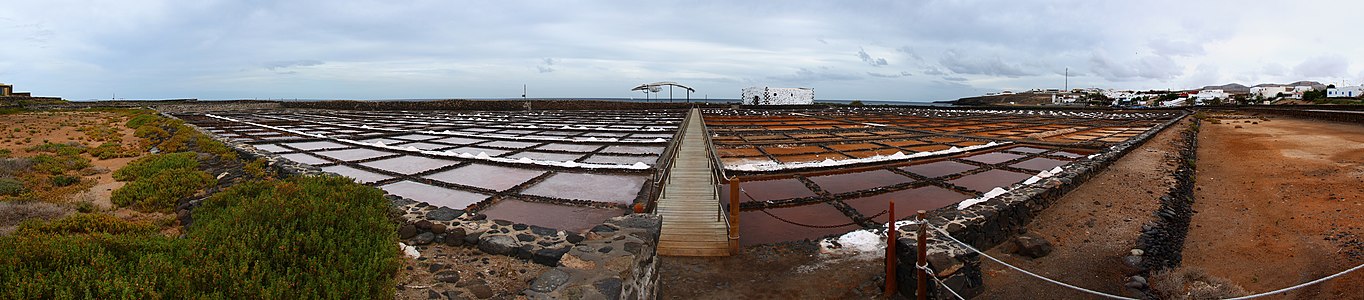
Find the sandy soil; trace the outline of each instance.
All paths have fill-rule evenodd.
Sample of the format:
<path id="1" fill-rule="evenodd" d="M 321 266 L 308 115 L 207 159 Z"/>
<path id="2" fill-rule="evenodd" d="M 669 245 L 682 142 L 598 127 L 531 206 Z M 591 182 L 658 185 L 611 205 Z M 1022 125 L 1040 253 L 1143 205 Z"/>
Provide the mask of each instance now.
<path id="1" fill-rule="evenodd" d="M 1175 183 L 1171 174 L 1178 166 L 1168 158 L 1178 155 L 1180 133 L 1190 122 L 1185 121 L 1165 129 L 1142 146 L 1127 154 L 1104 171 L 1064 196 L 1032 221 L 1028 226 L 1028 232 L 1045 238 L 1053 244 L 1054 250 L 1050 255 L 1036 259 L 1004 254 L 1002 245 L 986 251 L 990 255 L 1032 272 L 1075 285 L 1117 295 L 1126 295 L 1123 286 L 1126 268 L 1121 259 L 1134 247 L 1142 225 L 1152 219 L 1151 213 L 1159 208 L 1159 198 Z M 978 299 L 1087 299 L 1093 296 L 1041 281 L 989 260 L 981 258 L 986 290 Z"/>
<path id="2" fill-rule="evenodd" d="M 1199 266 L 1212 275 L 1227 278 L 1253 293 L 1269 291 L 1316 279 L 1364 263 L 1364 248 L 1356 236 L 1364 231 L 1364 191 L 1364 125 L 1272 118 L 1268 122 L 1256 119 L 1223 120 L 1217 125 L 1206 124 L 1200 136 L 1195 213 L 1184 251 L 1184 266 Z M 1278 299 L 1364 299 L 1364 272 L 1356 272 L 1314 287 L 1290 293 Z"/>
<path id="3" fill-rule="evenodd" d="M 529 282 L 548 270 L 548 267 L 512 257 L 486 254 L 471 248 L 433 244 L 419 248 L 423 258 L 415 259 L 404 256 L 404 266 L 399 270 L 396 299 L 451 299 L 450 295 L 467 299 L 479 299 L 473 291 L 481 289 L 493 299 L 513 299 L 522 291 L 529 288 Z M 458 273 L 458 281 L 453 283 L 437 281 L 435 274 L 450 271 Z"/>
<path id="4" fill-rule="evenodd" d="M 737 256 L 701 258 L 693 257 L 661 257 L 660 299 L 882 299 L 884 264 L 879 258 L 871 257 L 865 260 L 849 258 L 831 260 L 819 256 L 817 245 L 787 243 L 747 247 Z"/>
<path id="5" fill-rule="evenodd" d="M 57 143 L 78 142 L 91 148 L 102 144 L 78 129 L 83 126 L 91 126 L 116 128 L 124 146 L 132 147 L 139 139 L 134 136 L 134 130 L 124 127 L 125 118 L 116 113 L 106 112 L 31 112 L 15 114 L 4 115 L 5 125 L 0 131 L 0 148 L 11 151 L 11 157 L 32 157 L 40 154 L 27 151 L 28 148 L 48 142 Z M 47 199 L 46 201 L 57 203 L 91 202 L 101 210 L 114 210 L 110 198 L 112 191 L 126 184 L 112 179 L 112 171 L 124 167 L 136 157 L 118 158 L 102 160 L 83 154 L 87 158 L 91 160 L 91 167 L 83 178 L 84 184 L 90 188 L 85 190 L 63 195 L 63 199 Z M 139 212 L 123 209 L 113 211 L 122 217 L 134 219 L 163 218 L 163 214 L 144 216 Z"/>

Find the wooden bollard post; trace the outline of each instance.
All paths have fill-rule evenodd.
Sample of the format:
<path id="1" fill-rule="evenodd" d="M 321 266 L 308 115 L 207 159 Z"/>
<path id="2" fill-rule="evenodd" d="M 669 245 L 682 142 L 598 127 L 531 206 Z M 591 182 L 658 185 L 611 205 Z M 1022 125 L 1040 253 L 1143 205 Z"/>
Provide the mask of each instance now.
<path id="1" fill-rule="evenodd" d="M 740 250 L 739 241 L 739 217 L 740 213 L 739 202 L 739 195 L 741 192 L 740 185 L 741 181 L 737 176 L 729 181 L 730 185 L 729 214 L 729 231 L 727 235 L 730 255 L 738 255 Z"/>
<path id="2" fill-rule="evenodd" d="M 916 265 L 919 275 L 917 279 L 917 299 L 923 300 L 927 300 L 927 292 L 928 276 L 933 276 L 924 269 L 918 266 L 927 266 L 927 261 L 926 257 L 927 253 L 926 241 L 927 243 L 926 232 L 926 211 L 922 210 L 917 211 L 919 221 L 917 233 L 918 255 Z"/>
<path id="3" fill-rule="evenodd" d="M 885 296 L 889 299 L 893 299 L 896 292 L 896 254 L 895 247 L 898 231 L 895 225 L 896 221 L 894 206 L 894 201 L 889 201 L 888 220 L 887 242 L 886 255 L 886 271 Z"/>

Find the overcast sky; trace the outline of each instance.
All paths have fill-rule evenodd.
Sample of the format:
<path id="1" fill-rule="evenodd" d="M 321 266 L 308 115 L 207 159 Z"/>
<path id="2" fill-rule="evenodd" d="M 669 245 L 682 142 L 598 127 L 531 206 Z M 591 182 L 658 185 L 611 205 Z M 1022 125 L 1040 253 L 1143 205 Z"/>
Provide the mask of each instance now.
<path id="1" fill-rule="evenodd" d="M 492 97 L 520 97 L 523 83 L 529 86 L 530 97 L 643 97 L 629 88 L 645 82 L 674 81 L 697 88 L 695 97 L 734 98 L 746 86 L 813 87 L 818 99 L 945 100 L 1003 90 L 1062 87 L 1066 68 L 1070 68 L 1070 86 L 1130 89 L 1182 89 L 1234 82 L 1247 84 L 1304 80 L 1357 84 L 1364 81 L 1364 41 L 1359 35 L 1361 1 L 1308 1 L 1263 5 L 1232 1 L 686 1 L 674 2 L 634 1 L 211 1 L 112 1 L 4 1 L 0 17 L 0 82 L 17 85 L 15 89 L 70 99 L 149 98 L 247 99 L 252 98 L 358 99 Z"/>

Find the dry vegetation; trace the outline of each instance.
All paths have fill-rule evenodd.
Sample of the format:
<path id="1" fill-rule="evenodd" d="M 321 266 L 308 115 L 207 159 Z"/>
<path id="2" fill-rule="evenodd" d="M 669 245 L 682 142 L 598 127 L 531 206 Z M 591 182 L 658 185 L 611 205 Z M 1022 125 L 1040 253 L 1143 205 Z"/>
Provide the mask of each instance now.
<path id="1" fill-rule="evenodd" d="M 30 112 L 5 111 L 8 125 L 0 135 L 0 287 L 0 298 L 387 298 L 393 295 L 393 280 L 398 264 L 395 226 L 381 191 L 337 177 L 308 177 L 277 179 L 260 161 L 242 162 L 232 149 L 178 122 L 146 110 L 120 111 Z M 173 213 L 193 201 L 199 205 L 193 212 L 194 224 L 187 226 Z M 227 174 L 236 170 L 234 176 L 214 178 L 209 172 Z"/>

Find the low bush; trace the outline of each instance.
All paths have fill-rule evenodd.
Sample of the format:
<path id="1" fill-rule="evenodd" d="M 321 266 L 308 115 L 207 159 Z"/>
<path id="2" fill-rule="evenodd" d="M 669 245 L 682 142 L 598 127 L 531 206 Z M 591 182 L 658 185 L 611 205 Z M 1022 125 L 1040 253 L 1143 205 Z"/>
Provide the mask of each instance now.
<path id="1" fill-rule="evenodd" d="M 100 223 L 98 215 L 85 215 L 26 227 L 24 235 L 0 236 L 0 287 L 0 299 L 60 298 L 133 299 L 181 298 L 278 299 L 313 298 L 392 298 L 395 274 L 399 265 L 395 224 L 387 220 L 387 204 L 379 190 L 338 177 L 309 177 L 242 183 L 210 197 L 194 213 L 195 223 L 188 228 L 187 239 L 176 239 L 121 227 L 73 226 L 68 224 Z M 127 229 L 110 235 L 111 228 Z"/>
<path id="2" fill-rule="evenodd" d="M 207 173 L 193 168 L 175 168 L 160 171 L 150 176 L 142 176 L 137 179 L 114 191 L 111 196 L 111 201 L 118 206 L 132 207 L 147 211 L 155 211 L 168 212 L 173 210 L 180 200 L 192 196 L 201 190 L 211 186 L 215 183 L 215 179 Z"/>
<path id="3" fill-rule="evenodd" d="M 87 152 L 92 156 L 102 160 L 115 158 L 128 157 L 132 157 L 137 155 L 137 153 L 125 148 L 121 144 L 114 142 L 105 142 L 97 147 L 88 149 Z"/>
<path id="4" fill-rule="evenodd" d="M 388 205 L 379 189 L 354 183 L 345 177 L 322 176 L 242 183 L 208 198 L 195 212 L 195 222 L 190 232 L 191 239 L 199 243 L 212 243 L 218 250 L 206 253 L 202 263 L 226 280 L 208 286 L 215 286 L 230 298 L 392 298 L 392 278 L 398 265 L 396 225 L 387 218 Z"/>
<path id="5" fill-rule="evenodd" d="M 118 234 L 149 233 L 157 233 L 157 227 L 151 224 L 129 221 L 107 214 L 77 213 L 52 221 L 29 220 L 21 223 L 15 233 L 17 235 L 68 234 L 91 234 L 95 233 Z"/>
<path id="6" fill-rule="evenodd" d="M 52 185 L 56 187 L 63 187 L 70 186 L 75 184 L 80 183 L 81 179 L 79 177 L 66 175 L 55 175 L 49 178 Z"/>
<path id="7" fill-rule="evenodd" d="M 1161 299 L 1222 299 L 1249 295 L 1246 290 L 1227 279 L 1211 276 L 1200 268 L 1182 267 L 1177 269 L 1169 269 L 1157 272 L 1150 277 L 1150 289 Z"/>
<path id="8" fill-rule="evenodd" d="M 40 152 L 53 153 L 64 156 L 71 156 L 78 155 L 85 152 L 86 148 L 84 145 L 75 142 L 65 143 L 53 143 L 45 141 L 43 144 L 31 147 L 27 150 L 31 152 Z"/>
<path id="9" fill-rule="evenodd" d="M 25 192 L 26 190 L 23 182 L 14 178 L 7 178 L 0 178 L 0 196 L 16 196 Z"/>
<path id="10" fill-rule="evenodd" d="M 196 159 L 197 154 L 192 152 L 182 152 L 180 153 L 173 153 L 153 154 L 135 160 L 131 162 L 126 166 L 118 170 L 113 173 L 113 178 L 120 181 L 131 181 L 139 178 L 152 176 L 160 172 L 171 169 L 194 169 L 198 167 L 199 163 Z"/>
<path id="11" fill-rule="evenodd" d="M 23 158 L 0 158 L 0 177 L 10 177 L 25 173 L 32 169 L 34 163 L 31 159 Z"/>
<path id="12" fill-rule="evenodd" d="M 44 220 L 56 218 L 67 213 L 68 210 L 60 205 L 52 203 L 34 201 L 30 202 L 10 201 L 0 201 L 0 227 L 17 225 L 24 221 L 34 219 Z"/>
<path id="13" fill-rule="evenodd" d="M 33 169 L 51 174 L 61 174 L 70 171 L 80 170 L 90 166 L 90 160 L 86 158 L 76 155 L 58 155 L 54 156 L 49 154 L 42 154 L 34 157 L 32 160 L 34 162 Z"/>

